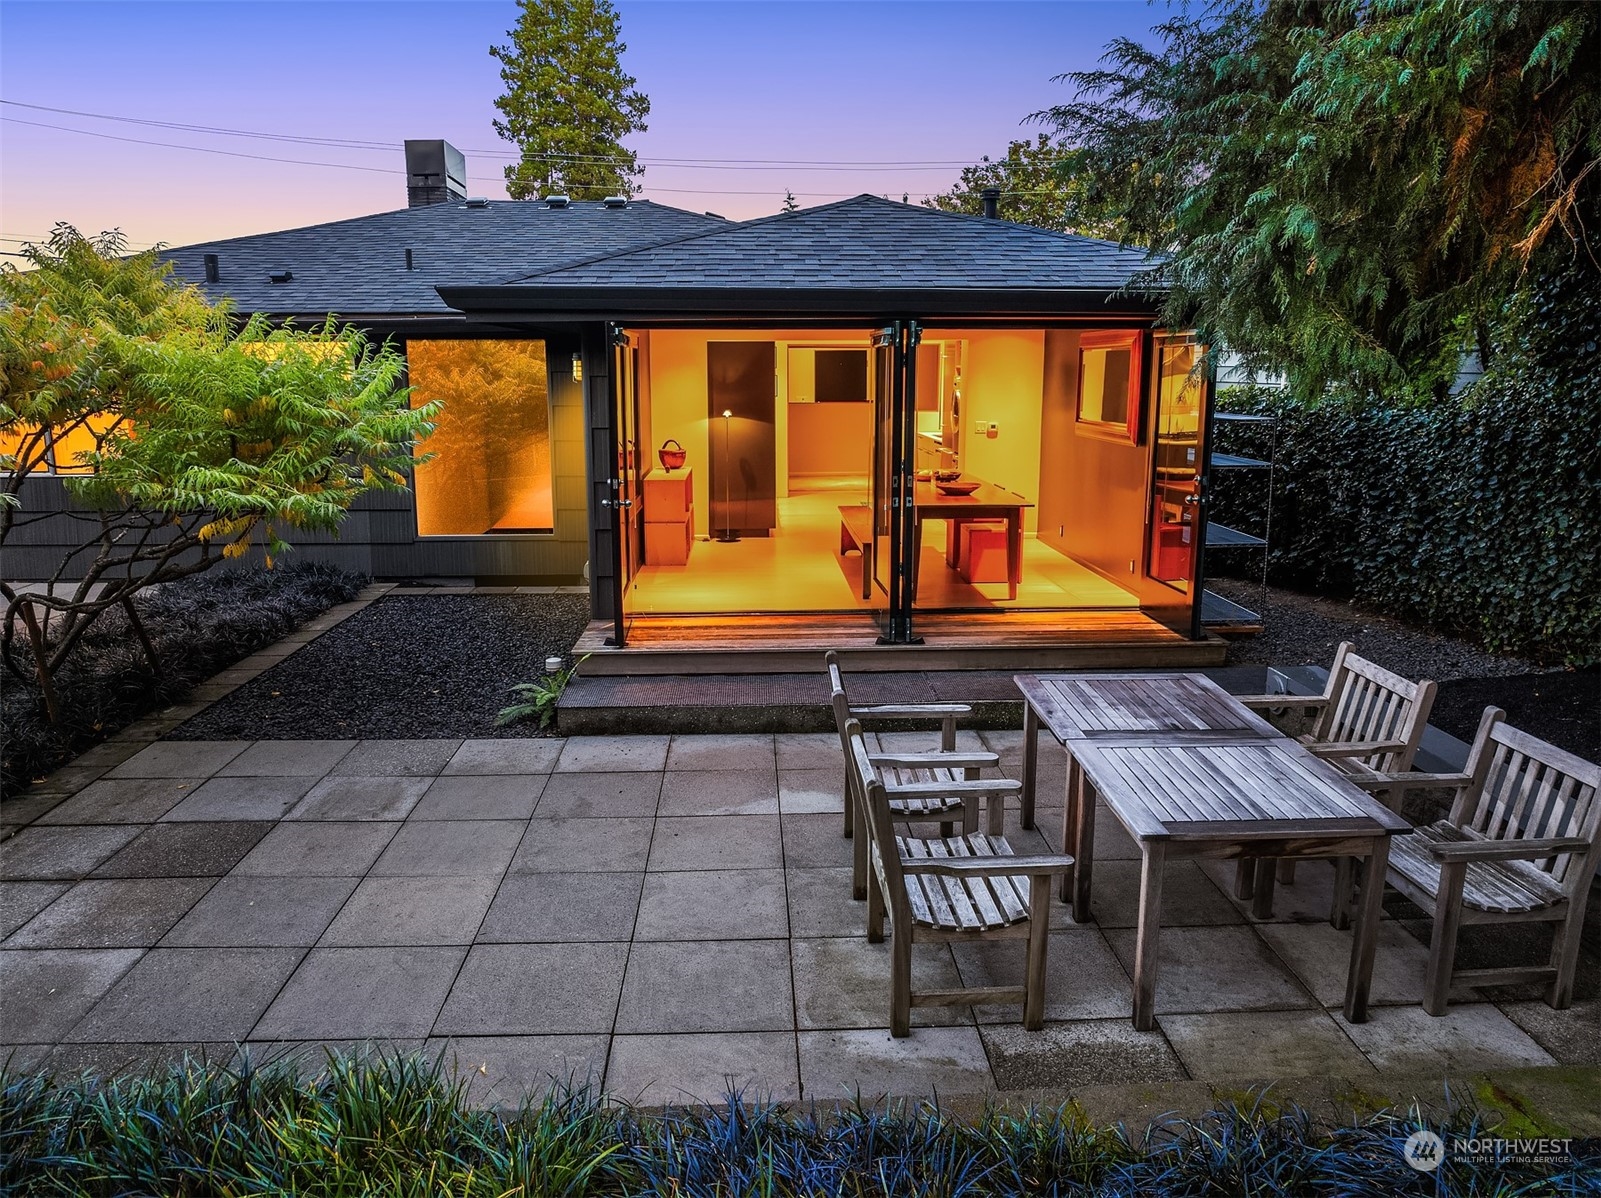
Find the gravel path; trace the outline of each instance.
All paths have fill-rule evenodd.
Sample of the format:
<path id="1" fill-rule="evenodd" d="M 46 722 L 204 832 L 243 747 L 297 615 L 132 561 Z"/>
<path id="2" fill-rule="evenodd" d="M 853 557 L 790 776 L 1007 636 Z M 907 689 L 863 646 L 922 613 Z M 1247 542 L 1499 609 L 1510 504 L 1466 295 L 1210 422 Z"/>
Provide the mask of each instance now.
<path id="1" fill-rule="evenodd" d="M 495 729 L 494 715 L 511 701 L 510 686 L 542 677 L 546 656 L 567 656 L 589 619 L 588 598 L 581 595 L 390 595 L 378 600 L 181 726 L 171 736 L 177 739 L 392 739 L 449 737 L 528 737 L 542 734 L 532 722 Z"/>

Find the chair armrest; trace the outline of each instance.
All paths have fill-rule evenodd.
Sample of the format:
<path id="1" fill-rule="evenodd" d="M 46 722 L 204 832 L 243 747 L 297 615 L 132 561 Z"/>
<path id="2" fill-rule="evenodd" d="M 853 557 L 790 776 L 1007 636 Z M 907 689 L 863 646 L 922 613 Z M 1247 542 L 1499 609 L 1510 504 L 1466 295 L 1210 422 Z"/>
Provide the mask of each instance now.
<path id="1" fill-rule="evenodd" d="M 848 711 L 856 718 L 870 717 L 938 717 L 971 714 L 971 705 L 956 703 L 930 703 L 926 704 L 893 704 L 852 707 Z"/>
<path id="2" fill-rule="evenodd" d="M 1349 774 L 1346 780 L 1364 790 L 1403 790 L 1417 788 L 1453 788 L 1468 785 L 1472 779 L 1467 774 L 1435 773 L 1415 771 L 1386 772 L 1364 768 L 1362 772 Z"/>
<path id="3" fill-rule="evenodd" d="M 1395 741 L 1363 741 L 1359 742 L 1318 742 L 1308 743 L 1304 747 L 1314 755 L 1323 758 L 1363 757 L 1380 753 L 1400 751 L 1406 747 L 1405 742 Z"/>
<path id="4" fill-rule="evenodd" d="M 1075 860 L 1070 855 L 1041 855 L 1024 856 L 1004 855 L 973 857 L 902 859 L 902 873 L 914 874 L 968 877 L 1060 875 L 1074 869 Z"/>
<path id="5" fill-rule="evenodd" d="M 1272 709 L 1279 708 L 1321 708 L 1327 705 L 1328 700 L 1326 696 L 1315 695 L 1267 694 L 1269 695 L 1232 696 L 1236 701 L 1249 708 L 1255 709 L 1260 708 Z"/>
<path id="6" fill-rule="evenodd" d="M 912 797 L 974 797 L 1001 796 L 1021 793 L 1022 787 L 1021 782 L 1009 779 L 999 778 L 942 782 L 914 783 L 885 785 L 886 794 L 891 798 Z"/>
<path id="7" fill-rule="evenodd" d="M 876 765 L 928 768 L 945 767 L 952 768 L 998 766 L 999 755 L 989 752 L 928 751 L 924 752 L 889 752 L 869 753 L 869 759 Z"/>
<path id="8" fill-rule="evenodd" d="M 1509 860 L 1530 860 L 1553 856 L 1560 853 L 1581 851 L 1590 848 L 1590 840 L 1580 837 L 1557 837 L 1540 839 L 1465 841 L 1427 844 L 1427 848 L 1432 857 L 1443 864 L 1454 862 L 1475 862 Z"/>

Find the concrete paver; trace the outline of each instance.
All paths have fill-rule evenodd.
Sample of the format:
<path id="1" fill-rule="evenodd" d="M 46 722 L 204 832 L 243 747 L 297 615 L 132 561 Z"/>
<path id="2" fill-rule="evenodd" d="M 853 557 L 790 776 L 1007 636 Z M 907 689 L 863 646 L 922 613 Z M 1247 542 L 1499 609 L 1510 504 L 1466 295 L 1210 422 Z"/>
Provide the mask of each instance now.
<path id="1" fill-rule="evenodd" d="M 139 1070 L 196 1053 L 286 1053 L 314 1073 L 328 1047 L 452 1052 L 475 1100 L 506 1106 L 568 1078 L 648 1103 L 722 1098 L 730 1085 L 777 1099 L 985 1094 L 996 1087 L 1054 1092 L 1124 1083 L 1172 1087 L 1188 1075 L 1227 1085 L 1295 1075 L 1362 1080 L 1374 1069 L 1434 1073 L 1601 1060 L 1594 998 L 1563 1012 L 1466 991 L 1441 1020 L 1417 1007 L 1427 926 L 1391 917 L 1380 931 L 1371 1022 L 1351 1027 L 1340 1013 L 1351 935 L 1326 924 L 1332 870 L 1305 863 L 1263 923 L 1233 899 L 1230 862 L 1174 863 L 1166 876 L 1156 1030 L 1136 1034 L 1129 1021 L 1137 878 L 1135 847 L 1105 807 L 1097 809 L 1096 923 L 1080 927 L 1054 902 L 1044 1031 L 1023 1032 L 1017 1006 L 915 1008 L 912 1038 L 888 1036 L 889 945 L 865 942 L 865 906 L 849 899 L 851 842 L 841 835 L 841 777 L 834 735 L 769 736 L 118 744 L 42 787 L 18 821 L 44 815 L 0 847 L 0 1041 L 18 1065 Z M 920 987 L 1015 984 L 1022 972 L 1023 942 L 917 946 L 913 971 Z M 1023 832 L 1011 803 L 1006 832 L 1018 852 L 1053 851 L 1060 840 L 1063 752 L 1042 740 L 1039 830 Z M 1019 734 L 987 733 L 963 743 L 990 745 L 1014 777 L 1021 760 Z M 898 747 L 932 738 L 885 737 Z"/>

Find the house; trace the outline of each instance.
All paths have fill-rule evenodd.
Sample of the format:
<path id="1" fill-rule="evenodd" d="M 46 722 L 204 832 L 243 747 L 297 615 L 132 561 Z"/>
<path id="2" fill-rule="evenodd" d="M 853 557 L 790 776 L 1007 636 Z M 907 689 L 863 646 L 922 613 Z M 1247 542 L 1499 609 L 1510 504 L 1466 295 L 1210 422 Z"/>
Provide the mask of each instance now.
<path id="1" fill-rule="evenodd" d="M 177 275 L 242 309 L 309 324 L 335 315 L 403 346 L 417 396 L 446 402 L 411 494 L 368 497 L 336 537 L 302 537 L 300 549 L 390 579 L 589 584 L 596 623 L 585 644 L 611 656 L 663 645 L 696 650 L 728 636 L 787 643 L 919 643 L 1014 651 L 984 660 L 1039 664 L 1056 652 L 1082 664 L 1190 664 L 1221 660 L 1221 647 L 1203 636 L 1200 615 L 1210 388 L 1204 352 L 1185 331 L 1157 328 L 1157 301 L 1125 289 L 1147 257 L 1117 244 L 865 196 L 743 223 L 637 200 L 505 202 L 467 198 L 458 184 L 460 155 L 438 143 L 410 143 L 411 205 L 396 212 L 168 250 Z"/>

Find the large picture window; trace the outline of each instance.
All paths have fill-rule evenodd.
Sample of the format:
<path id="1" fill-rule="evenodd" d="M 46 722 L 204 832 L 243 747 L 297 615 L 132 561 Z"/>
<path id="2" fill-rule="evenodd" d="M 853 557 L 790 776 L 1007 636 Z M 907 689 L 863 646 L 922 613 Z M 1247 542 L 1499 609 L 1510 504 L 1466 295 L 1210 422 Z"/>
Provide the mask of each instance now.
<path id="1" fill-rule="evenodd" d="M 416 466 L 415 489 L 419 536 L 448 536 L 552 532 L 554 524 L 549 400 L 545 344 L 538 340 L 412 340 L 406 348 L 415 404 L 444 401 L 435 432 L 419 449 L 433 458 Z"/>

